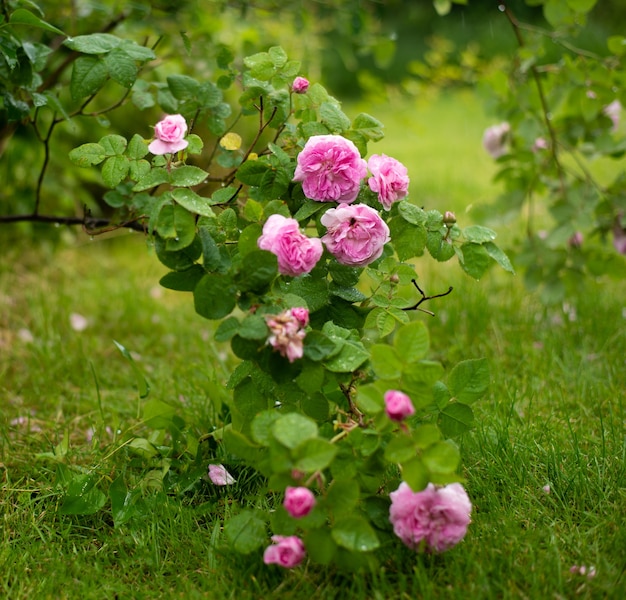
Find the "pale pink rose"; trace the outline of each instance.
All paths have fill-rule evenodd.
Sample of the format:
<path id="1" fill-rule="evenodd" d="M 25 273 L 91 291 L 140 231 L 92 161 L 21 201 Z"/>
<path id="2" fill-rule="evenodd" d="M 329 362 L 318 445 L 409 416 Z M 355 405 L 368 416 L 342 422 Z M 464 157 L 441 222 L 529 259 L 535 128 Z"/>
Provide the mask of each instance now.
<path id="1" fill-rule="evenodd" d="M 506 145 L 507 138 L 510 131 L 510 125 L 506 122 L 505 122 L 492 126 L 486 129 L 483 136 L 483 146 L 494 159 L 503 155 L 507 152 Z"/>
<path id="2" fill-rule="evenodd" d="M 378 198 L 385 210 L 390 210 L 393 203 L 406 197 L 408 193 L 409 180 L 407 168 L 401 163 L 395 159 L 382 154 L 383 155 L 372 155 L 368 162 L 368 168 L 372 175 L 368 180 L 368 184 L 371 190 L 378 194 Z"/>
<path id="3" fill-rule="evenodd" d="M 304 328 L 308 322 L 308 309 L 300 307 L 285 310 L 278 315 L 266 315 L 265 319 L 270 332 L 268 339 L 268 343 L 284 357 L 293 362 L 303 356 L 303 341 L 306 335 Z"/>
<path id="4" fill-rule="evenodd" d="M 210 464 L 208 468 L 208 475 L 213 484 L 220 486 L 233 485 L 236 481 L 223 465 Z"/>
<path id="5" fill-rule="evenodd" d="M 402 482 L 397 490 L 391 493 L 390 519 L 395 533 L 407 547 L 418 550 L 423 549 L 429 552 L 442 552 L 456 545 L 465 535 L 469 524 L 472 507 L 469 499 L 462 485 L 455 483 L 442 487 L 435 487 L 431 482 L 423 491 L 413 492 L 406 482 Z"/>
<path id="6" fill-rule="evenodd" d="M 327 229 L 327 233 L 322 237 L 322 241 L 339 263 L 356 267 L 368 265 L 382 255 L 384 245 L 390 240 L 389 229 L 376 210 L 364 204 L 342 205 L 336 208 L 330 209 L 321 217 L 321 222 Z"/>
<path id="7" fill-rule="evenodd" d="M 603 108 L 603 113 L 611 120 L 613 124 L 612 131 L 614 132 L 618 129 L 620 121 L 622 106 L 619 100 L 614 100 Z"/>
<path id="8" fill-rule="evenodd" d="M 322 242 L 317 238 L 309 238 L 300 231 L 298 223 L 295 219 L 285 217 L 278 214 L 274 214 L 269 217 L 264 225 L 262 234 L 256 243 L 260 249 L 270 251 L 278 257 L 278 269 L 281 274 L 295 277 L 311 271 L 320 258 L 323 252 Z"/>
<path id="9" fill-rule="evenodd" d="M 297 158 L 297 164 L 294 176 L 294 181 L 301 181 L 305 196 L 310 199 L 325 202 L 351 203 L 355 200 L 359 192 L 361 180 L 367 175 L 367 163 L 360 155 L 354 143 L 338 135 L 320 135 L 310 137 Z"/>
<path id="10" fill-rule="evenodd" d="M 402 392 L 397 390 L 389 390 L 384 394 L 385 412 L 389 418 L 396 421 L 401 421 L 415 413 L 415 409 L 409 396 Z"/>
<path id="11" fill-rule="evenodd" d="M 283 505 L 289 514 L 295 518 L 300 518 L 308 515 L 316 504 L 316 500 L 312 491 L 305 487 L 287 487 L 285 491 L 285 496 Z"/>
<path id="12" fill-rule="evenodd" d="M 307 92 L 309 87 L 309 81 L 303 77 L 299 76 L 294 79 L 292 84 L 292 88 L 293 92 L 299 94 L 303 94 Z"/>
<path id="13" fill-rule="evenodd" d="M 303 560 L 306 554 L 305 547 L 301 539 L 296 536 L 282 536 L 276 535 L 271 538 L 273 543 L 264 550 L 263 560 L 265 564 L 276 564 L 285 568 L 292 568 L 298 566 Z"/>
<path id="14" fill-rule="evenodd" d="M 179 114 L 165 116 L 155 127 L 155 139 L 149 144 L 148 148 L 151 153 L 156 155 L 160 155 L 177 152 L 187 147 L 188 143 L 184 138 L 187 131 L 187 125 L 183 116 Z"/>

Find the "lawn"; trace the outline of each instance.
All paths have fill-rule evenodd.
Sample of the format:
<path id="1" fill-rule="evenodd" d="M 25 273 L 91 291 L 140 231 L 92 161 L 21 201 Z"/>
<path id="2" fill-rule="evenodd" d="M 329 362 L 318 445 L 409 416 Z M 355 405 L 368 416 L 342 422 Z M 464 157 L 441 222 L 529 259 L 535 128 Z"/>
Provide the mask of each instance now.
<path id="1" fill-rule="evenodd" d="M 467 358 L 488 357 L 493 377 L 488 395 L 476 408 L 476 427 L 461 438 L 462 470 L 474 506 L 473 521 L 464 542 L 441 556 L 417 555 L 399 548 L 397 559 L 372 573 L 353 575 L 306 564 L 290 572 L 263 565 L 259 552 L 243 557 L 230 553 L 221 530 L 221 517 L 228 512 L 233 498 L 253 500 L 258 480 L 243 468 L 233 489 L 217 489 L 206 480 L 179 495 L 163 493 L 148 471 L 137 469 L 138 455 L 119 441 L 143 427 L 137 417 L 146 400 L 167 401 L 199 436 L 210 431 L 225 392 L 224 383 L 234 362 L 226 345 L 212 341 L 214 326 L 194 313 L 191 295 L 161 289 L 157 282 L 165 271 L 140 235 L 127 232 L 94 238 L 56 230 L 54 240 L 37 244 L 26 238 L 4 247 L 0 268 L 0 508 L 0 596 L 13 598 L 369 598 L 622 598 L 626 592 L 626 363 L 626 281 L 588 281 L 562 306 L 546 308 L 523 287 L 522 278 L 493 270 L 476 283 L 454 265 L 417 264 L 422 286 L 433 294 L 453 286 L 453 294 L 429 303 L 436 316 L 415 314 L 430 327 L 432 354 L 446 366 Z M 363 107 L 386 123 L 386 138 L 371 150 L 391 154 L 409 166 L 412 201 L 424 207 L 456 211 L 460 222 L 472 220 L 473 209 L 498 192 L 490 180 L 495 168 L 479 143 L 487 121 L 477 100 L 468 93 L 382 107 Z M 110 506 L 89 517 L 62 514 L 62 480 L 69 470 L 95 470 L 109 480 L 127 469 L 142 481 L 144 517 L 114 528 Z M 135 365 L 151 387 L 148 400 L 139 398 Z M 219 450 L 206 444 L 198 455 L 206 461 Z M 517 226 L 498 229 L 502 246 Z M 129 361 L 113 342 L 121 344 L 134 359 Z"/>

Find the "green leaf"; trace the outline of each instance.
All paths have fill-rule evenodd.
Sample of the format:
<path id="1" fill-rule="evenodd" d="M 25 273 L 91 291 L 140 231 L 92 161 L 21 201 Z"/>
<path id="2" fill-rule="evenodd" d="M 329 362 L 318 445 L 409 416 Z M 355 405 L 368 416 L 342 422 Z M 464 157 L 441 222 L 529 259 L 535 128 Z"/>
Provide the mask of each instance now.
<path id="1" fill-rule="evenodd" d="M 239 326 L 239 321 L 236 317 L 232 316 L 221 321 L 214 335 L 215 341 L 224 342 L 230 340 L 233 336 L 237 334 Z"/>
<path id="2" fill-rule="evenodd" d="M 610 36 L 607 41 L 607 46 L 610 52 L 617 56 L 623 56 L 626 52 L 626 37 L 617 35 L 613 36 Z"/>
<path id="3" fill-rule="evenodd" d="M 589 13 L 596 4 L 598 0 L 567 0 L 567 3 L 570 8 L 578 12 L 585 13 Z"/>
<path id="4" fill-rule="evenodd" d="M 168 403 L 155 399 L 153 399 L 145 403 L 142 413 L 143 419 L 146 426 L 156 429 L 165 429 L 170 427 L 176 414 L 176 408 Z"/>
<path id="5" fill-rule="evenodd" d="M 337 343 L 321 332 L 316 330 L 314 330 L 307 333 L 304 342 L 304 355 L 311 360 L 316 361 L 320 361 L 336 352 L 338 350 Z"/>
<path id="6" fill-rule="evenodd" d="M 403 364 L 399 356 L 393 348 L 385 344 L 375 344 L 370 348 L 371 358 L 371 364 L 372 368 L 378 377 L 390 380 L 399 379 L 402 373 Z"/>
<path id="7" fill-rule="evenodd" d="M 197 214 L 202 216 L 211 217 L 216 216 L 209 204 L 209 200 L 199 195 L 192 190 L 185 187 L 181 187 L 172 191 L 172 196 L 175 201 L 191 213 Z"/>
<path id="8" fill-rule="evenodd" d="M 270 168 L 268 164 L 260 160 L 247 160 L 238 167 L 236 175 L 238 180 L 247 185 L 256 186 L 260 185 L 263 177 Z"/>
<path id="9" fill-rule="evenodd" d="M 448 386 L 452 394 L 458 402 L 465 404 L 471 404 L 483 396 L 489 387 L 490 379 L 489 363 L 485 357 L 480 359 L 472 359 L 463 361 L 457 364 L 451 371 L 448 378 Z"/>
<path id="10" fill-rule="evenodd" d="M 108 77 L 108 71 L 104 62 L 97 57 L 93 56 L 80 56 L 74 62 L 70 84 L 70 92 L 73 99 L 77 100 L 96 93 L 105 83 Z"/>
<path id="11" fill-rule="evenodd" d="M 180 291 L 192 292 L 200 280 L 206 273 L 202 266 L 195 264 L 190 268 L 183 271 L 173 271 L 165 275 L 160 279 L 159 283 L 162 287 L 173 290 Z"/>
<path id="12" fill-rule="evenodd" d="M 14 25 L 25 25 L 29 27 L 34 27 L 46 30 L 59 35 L 66 36 L 66 35 L 63 31 L 41 19 L 27 9 L 19 8 L 10 13 L 9 22 Z"/>
<path id="13" fill-rule="evenodd" d="M 137 77 L 138 71 L 135 60 L 120 48 L 115 48 L 105 55 L 104 62 L 108 70 L 108 74 L 112 79 L 124 87 L 130 89 L 134 83 Z"/>
<path id="14" fill-rule="evenodd" d="M 156 226 L 157 231 L 161 237 L 166 239 L 166 246 L 168 251 L 177 251 L 190 245 L 195 240 L 196 225 L 194 216 L 184 208 L 175 204 L 164 204 L 159 213 Z"/>
<path id="15" fill-rule="evenodd" d="M 224 533 L 231 547 L 238 552 L 244 554 L 249 554 L 266 543 L 266 539 L 265 522 L 257 517 L 255 512 L 250 510 L 246 510 L 241 513 L 229 519 L 224 526 Z"/>
<path id="16" fill-rule="evenodd" d="M 360 341 L 346 340 L 338 353 L 325 362 L 327 370 L 338 373 L 347 372 L 353 372 L 369 359 L 370 354 Z"/>
<path id="17" fill-rule="evenodd" d="M 130 140 L 126 149 L 126 153 L 128 157 L 132 160 L 138 160 L 144 158 L 149 152 L 148 145 L 144 139 L 138 134 L 134 134 Z"/>
<path id="18" fill-rule="evenodd" d="M 314 529 L 305 533 L 304 540 L 308 555 L 316 563 L 322 565 L 329 565 L 334 559 L 337 549 L 336 545 L 332 537 L 331 532 L 326 529 Z"/>
<path id="19" fill-rule="evenodd" d="M 281 418 L 281 414 L 275 410 L 267 410 L 257 414 L 254 418 L 251 425 L 251 432 L 253 440 L 264 446 L 269 446 L 273 437 L 271 429 L 274 423 Z"/>
<path id="20" fill-rule="evenodd" d="M 274 62 L 271 57 L 267 52 L 261 52 L 244 58 L 244 64 L 250 71 L 250 76 L 261 81 L 268 81 L 275 73 L 275 69 Z"/>
<path id="21" fill-rule="evenodd" d="M 333 103 L 329 102 L 325 102 L 320 106 L 319 113 L 320 121 L 328 127 L 333 133 L 342 133 L 351 127 L 350 119 Z"/>
<path id="22" fill-rule="evenodd" d="M 262 316 L 255 314 L 249 314 L 242 320 L 238 329 L 238 333 L 243 339 L 264 340 L 267 338 L 269 331 L 264 318 Z"/>
<path id="23" fill-rule="evenodd" d="M 345 479 L 341 480 L 334 480 L 328 489 L 326 498 L 328 506 L 335 517 L 350 515 L 354 510 L 359 500 L 360 490 L 358 482 L 353 479 Z"/>
<path id="24" fill-rule="evenodd" d="M 171 171 L 170 178 L 172 185 L 179 187 L 187 187 L 197 185 L 203 183 L 208 176 L 208 173 L 198 167 L 190 165 L 183 165 Z"/>
<path id="25" fill-rule="evenodd" d="M 86 143 L 70 151 L 69 156 L 70 160 L 79 167 L 89 167 L 101 163 L 106 157 L 105 149 L 99 143 Z"/>
<path id="26" fill-rule="evenodd" d="M 107 187 L 114 188 L 126 178 L 130 169 L 130 162 L 125 156 L 111 156 L 107 158 L 102 167 L 102 175 L 103 181 Z"/>
<path id="27" fill-rule="evenodd" d="M 458 467 L 460 460 L 460 456 L 458 448 L 450 442 L 442 441 L 434 444 L 425 449 L 422 453 L 421 458 L 424 465 L 431 473 L 437 473 L 450 474 L 455 472 Z"/>
<path id="28" fill-rule="evenodd" d="M 510 260 L 503 250 L 500 249 L 497 245 L 492 242 L 487 242 L 482 245 L 488 255 L 495 261 L 506 271 L 515 275 L 515 271 L 512 264 Z"/>
<path id="29" fill-rule="evenodd" d="M 96 485 L 98 477 L 94 474 L 84 474 L 75 476 L 70 482 L 62 502 L 60 509 L 60 514 L 73 515 L 89 515 L 97 512 L 106 504 L 107 497 Z"/>
<path id="30" fill-rule="evenodd" d="M 383 130 L 384 126 L 382 123 L 370 115 L 365 113 L 361 113 L 357 115 L 352 123 L 352 129 L 360 133 L 370 140 L 375 141 L 381 140 L 384 136 Z"/>
<path id="31" fill-rule="evenodd" d="M 357 516 L 348 516 L 337 521 L 332 529 L 331 534 L 334 541 L 339 545 L 351 551 L 360 552 L 368 552 L 376 549 L 381 545 L 374 530 L 365 519 Z"/>
<path id="32" fill-rule="evenodd" d="M 448 14 L 451 10 L 452 4 L 451 0 L 433 0 L 433 4 L 436 11 L 439 16 L 444 16 Z"/>
<path id="33" fill-rule="evenodd" d="M 233 200 L 237 195 L 238 189 L 232 186 L 226 186 L 228 187 L 221 188 L 215 191 L 211 196 L 211 205 L 224 204 Z"/>
<path id="34" fill-rule="evenodd" d="M 483 226 L 473 225 L 463 229 L 463 236 L 468 242 L 472 242 L 480 244 L 487 242 L 492 242 L 498 235 L 491 229 Z"/>
<path id="35" fill-rule="evenodd" d="M 158 168 L 153 168 L 133 186 L 132 191 L 139 192 L 147 190 L 168 182 L 170 177 L 168 171 L 162 167 L 156 167 Z"/>
<path id="36" fill-rule="evenodd" d="M 140 368 L 138 367 L 131 354 L 125 347 L 113 339 L 114 343 L 123 356 L 128 360 L 134 373 L 140 398 L 143 398 L 147 397 L 150 391 L 150 387 L 148 382 Z"/>
<path id="37" fill-rule="evenodd" d="M 99 143 L 104 149 L 108 156 L 120 156 L 124 154 L 126 150 L 128 142 L 123 136 L 115 134 L 111 134 L 102 137 L 99 141 Z"/>
<path id="38" fill-rule="evenodd" d="M 384 454 L 385 460 L 391 463 L 402 463 L 410 460 L 417 455 L 417 450 L 415 442 L 408 435 L 397 435 L 391 439 L 385 448 Z"/>
<path id="39" fill-rule="evenodd" d="M 313 472 L 327 468 L 332 462 L 336 455 L 338 450 L 337 446 L 324 439 L 312 437 L 299 444 L 295 451 L 293 452 L 295 461 L 295 468 L 307 473 Z"/>
<path id="40" fill-rule="evenodd" d="M 186 101 L 192 101 L 196 99 L 200 86 L 199 82 L 191 77 L 184 75 L 176 74 L 178 75 L 171 75 L 167 77 L 167 84 L 172 94 L 177 100 Z"/>
<path id="41" fill-rule="evenodd" d="M 454 438 L 464 433 L 473 427 L 474 419 L 472 408 L 465 404 L 456 402 L 447 405 L 440 413 L 438 419 L 438 424 L 441 431 L 446 438 Z"/>
<path id="42" fill-rule="evenodd" d="M 415 321 L 401 327 L 396 333 L 393 344 L 397 354 L 400 357 L 407 363 L 417 362 L 426 356 L 430 345 L 429 333 L 423 322 L 419 321 Z"/>
<path id="43" fill-rule="evenodd" d="M 282 197 L 288 189 L 292 178 L 292 172 L 284 168 L 277 168 L 266 171 L 262 177 L 259 187 L 259 200 L 266 201 L 277 199 Z"/>
<path id="44" fill-rule="evenodd" d="M 115 528 L 119 527 L 129 521 L 134 517 L 142 515 L 144 504 L 142 496 L 142 491 L 139 487 L 133 490 L 128 490 L 124 481 L 124 477 L 120 474 L 111 484 L 108 491 L 111 502 L 111 511 Z"/>
<path id="45" fill-rule="evenodd" d="M 429 472 L 422 461 L 420 457 L 416 457 L 401 464 L 402 478 L 410 487 L 412 491 L 417 492 L 423 490 L 428 484 L 430 480 Z"/>
<path id="46" fill-rule="evenodd" d="M 219 274 L 207 274 L 200 281 L 194 290 L 194 304 L 196 312 L 200 315 L 208 319 L 220 319 L 229 315 L 235 307 L 236 303 L 236 289 L 230 277 Z"/>
<path id="47" fill-rule="evenodd" d="M 241 277 L 239 283 L 241 289 L 248 291 L 264 291 L 278 274 L 278 267 L 277 258 L 273 253 L 262 250 L 253 250 L 243 257 L 241 269 Z"/>
<path id="48" fill-rule="evenodd" d="M 426 247 L 433 258 L 440 262 L 444 262 L 453 257 L 455 253 L 454 246 L 445 239 L 440 231 L 428 231 L 427 236 Z"/>
<path id="49" fill-rule="evenodd" d="M 297 447 L 305 440 L 315 438 L 318 433 L 318 428 L 316 423 L 311 419 L 297 413 L 290 413 L 283 416 L 274 423 L 272 427 L 272 434 L 276 440 L 285 446 L 292 449 Z"/>
<path id="50" fill-rule="evenodd" d="M 459 250 L 460 252 L 459 256 L 462 269 L 469 275 L 478 281 L 483 276 L 489 266 L 490 261 L 490 257 L 485 247 L 481 244 L 472 243 L 468 242 L 463 244 Z"/>
<path id="51" fill-rule="evenodd" d="M 106 54 L 115 48 L 119 47 L 123 40 L 115 35 L 107 33 L 92 33 L 94 34 L 81 35 L 69 38 L 64 41 L 64 45 L 75 51 L 85 54 Z"/>

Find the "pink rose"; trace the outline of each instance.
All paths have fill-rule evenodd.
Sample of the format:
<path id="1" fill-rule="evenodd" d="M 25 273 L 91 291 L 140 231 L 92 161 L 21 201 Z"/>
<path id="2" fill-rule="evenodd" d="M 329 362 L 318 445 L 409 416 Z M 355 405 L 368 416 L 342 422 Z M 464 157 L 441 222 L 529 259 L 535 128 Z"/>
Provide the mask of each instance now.
<path id="1" fill-rule="evenodd" d="M 507 152 L 506 145 L 507 138 L 510 131 L 510 125 L 506 121 L 497 125 L 494 125 L 486 129 L 483 136 L 483 146 L 494 159 L 498 158 Z"/>
<path id="2" fill-rule="evenodd" d="M 418 550 L 421 546 L 427 551 L 443 552 L 457 544 L 465 535 L 469 524 L 472 507 L 469 499 L 462 485 L 455 483 L 442 487 L 436 487 L 430 482 L 425 490 L 416 493 L 403 481 L 397 490 L 391 493 L 390 519 L 395 533 L 407 547 Z"/>
<path id="3" fill-rule="evenodd" d="M 321 217 L 321 222 L 327 229 L 327 233 L 321 238 L 323 242 L 339 263 L 351 266 L 364 266 L 376 260 L 382 253 L 384 245 L 390 240 L 389 229 L 376 210 L 364 204 L 348 205 L 343 204 L 336 208 L 330 209 Z"/>
<path id="4" fill-rule="evenodd" d="M 395 159 L 382 154 L 383 155 L 372 155 L 368 162 L 368 168 L 372 175 L 368 180 L 368 184 L 371 190 L 376 193 L 385 210 L 390 210 L 393 203 L 407 196 L 409 183 L 408 171 L 404 165 Z"/>
<path id="5" fill-rule="evenodd" d="M 270 332 L 268 339 L 268 343 L 284 357 L 293 362 L 303 356 L 303 340 L 306 335 L 304 328 L 308 322 L 308 309 L 300 307 L 284 311 L 278 315 L 266 315 L 265 319 Z"/>
<path id="6" fill-rule="evenodd" d="M 169 115 L 156 124 L 155 129 L 155 139 L 149 144 L 148 148 L 151 153 L 156 155 L 160 155 L 177 152 L 187 147 L 188 143 L 184 138 L 187 131 L 187 125 L 185 119 L 179 114 Z"/>
<path id="7" fill-rule="evenodd" d="M 537 137 L 535 140 L 531 149 L 533 152 L 537 152 L 541 150 L 548 149 L 549 145 L 546 139 L 542 137 Z"/>
<path id="8" fill-rule="evenodd" d="M 288 513 L 294 518 L 300 518 L 306 516 L 314 507 L 316 502 L 314 494 L 307 487 L 287 487 L 285 491 L 285 496 L 283 504 Z"/>
<path id="9" fill-rule="evenodd" d="M 415 409 L 409 396 L 400 391 L 394 390 L 388 390 L 384 395 L 385 411 L 389 418 L 396 421 L 401 421 L 415 413 Z"/>
<path id="10" fill-rule="evenodd" d="M 208 468 L 208 475 L 213 484 L 220 486 L 233 485 L 236 481 L 223 465 L 210 464 Z"/>
<path id="11" fill-rule="evenodd" d="M 300 231 L 298 223 L 295 219 L 285 217 L 275 213 L 269 217 L 264 225 L 262 234 L 257 242 L 258 248 L 272 252 L 277 256 L 279 272 L 284 275 L 297 276 L 310 272 L 321 257 L 323 250 L 321 241 L 317 238 L 308 238 Z"/>
<path id="12" fill-rule="evenodd" d="M 309 81 L 303 77 L 299 76 L 294 79 L 292 84 L 292 88 L 293 92 L 299 94 L 303 94 L 307 92 L 309 87 Z"/>
<path id="13" fill-rule="evenodd" d="M 264 564 L 276 564 L 285 568 L 292 568 L 298 566 L 302 561 L 306 554 L 305 548 L 301 539 L 296 536 L 282 536 L 276 535 L 271 538 L 274 543 L 266 548 L 263 557 Z"/>
<path id="14" fill-rule="evenodd" d="M 318 201 L 329 202 L 349 203 L 355 200 L 359 192 L 361 180 L 367 175 L 367 163 L 360 155 L 354 143 L 338 135 L 317 135 L 308 139 L 303 149 L 297 157 L 297 164 L 294 176 L 294 181 L 301 181 L 304 193 L 307 198 Z"/>

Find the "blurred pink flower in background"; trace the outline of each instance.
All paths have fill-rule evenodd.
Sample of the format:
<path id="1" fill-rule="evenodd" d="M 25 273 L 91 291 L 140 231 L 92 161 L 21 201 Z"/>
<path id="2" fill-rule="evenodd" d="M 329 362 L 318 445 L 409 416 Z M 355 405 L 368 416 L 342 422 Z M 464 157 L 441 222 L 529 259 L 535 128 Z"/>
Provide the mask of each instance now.
<path id="1" fill-rule="evenodd" d="M 305 516 L 310 513 L 316 503 L 316 499 L 312 491 L 305 487 L 287 487 L 285 491 L 285 496 L 283 506 L 290 515 L 295 518 L 300 518 Z"/>
<path id="2" fill-rule="evenodd" d="M 293 92 L 299 94 L 303 94 L 307 92 L 309 87 L 309 81 L 303 77 L 299 76 L 294 79 L 292 84 L 292 88 Z"/>
<path id="3" fill-rule="evenodd" d="M 310 137 L 297 158 L 297 164 L 294 176 L 294 181 L 301 181 L 304 193 L 307 198 L 318 201 L 329 202 L 349 203 L 355 200 L 359 192 L 361 180 L 367 175 L 367 163 L 361 156 L 354 143 L 338 135 L 319 135 Z"/>
<path id="4" fill-rule="evenodd" d="M 611 120 L 613 124 L 612 131 L 615 132 L 619 126 L 622 108 L 622 105 L 619 100 L 614 100 L 603 108 L 603 113 Z"/>
<path id="5" fill-rule="evenodd" d="M 265 564 L 276 564 L 285 568 L 292 568 L 298 566 L 307 554 L 302 540 L 296 536 L 282 536 L 276 535 L 271 538 L 273 543 L 264 550 L 263 560 Z"/>
<path id="6" fill-rule="evenodd" d="M 507 152 L 506 145 L 507 139 L 510 132 L 510 126 L 508 122 L 504 122 L 499 124 L 488 127 L 485 131 L 483 137 L 483 145 L 487 152 L 495 159 L 496 159 L 503 155 Z"/>
<path id="7" fill-rule="evenodd" d="M 321 222 L 327 229 L 327 233 L 322 237 L 322 241 L 339 263 L 355 267 L 366 266 L 382 255 L 384 245 L 390 240 L 389 229 L 376 210 L 364 204 L 342 205 L 336 208 L 328 210 L 321 218 Z"/>
<path id="8" fill-rule="evenodd" d="M 218 465 L 210 464 L 208 468 L 208 475 L 213 484 L 220 486 L 233 485 L 236 481 L 223 465 L 219 464 Z"/>
<path id="9" fill-rule="evenodd" d="M 270 251 L 277 256 L 279 272 L 284 275 L 297 276 L 310 272 L 321 257 L 323 249 L 320 239 L 316 238 L 309 238 L 300 231 L 298 222 L 292 218 L 288 218 L 278 214 L 273 214 L 268 218 L 263 227 L 263 231 L 257 242 L 259 249 Z"/>
<path id="10" fill-rule="evenodd" d="M 415 413 L 415 409 L 409 396 L 402 392 L 397 390 L 389 390 L 384 394 L 385 412 L 389 418 L 396 421 L 401 421 Z"/>
<path id="11" fill-rule="evenodd" d="M 531 148 L 533 152 L 537 152 L 541 150 L 548 149 L 549 145 L 546 139 L 542 137 L 537 137 L 534 142 L 532 148 Z"/>
<path id="12" fill-rule="evenodd" d="M 297 307 L 284 311 L 277 315 L 266 315 L 265 319 L 270 332 L 268 339 L 268 343 L 284 357 L 293 362 L 303 356 L 303 340 L 306 335 L 304 328 L 308 322 L 308 309 L 301 307 Z"/>
<path id="13" fill-rule="evenodd" d="M 402 482 L 397 490 L 391 493 L 390 519 L 395 533 L 409 548 L 418 550 L 423 546 L 426 551 L 442 552 L 456 545 L 465 535 L 469 524 L 472 507 L 466 492 L 461 484 L 455 483 L 442 487 L 435 487 L 431 482 L 423 491 L 413 492 L 407 483 Z"/>
<path id="14" fill-rule="evenodd" d="M 402 163 L 391 157 L 382 154 L 380 155 L 372 155 L 368 161 L 368 168 L 372 175 L 368 180 L 368 184 L 371 190 L 379 195 L 378 197 L 385 210 L 390 210 L 393 203 L 406 197 L 408 193 L 409 180 L 407 168 Z"/>
<path id="15" fill-rule="evenodd" d="M 151 153 L 156 155 L 160 155 L 177 152 L 187 147 L 188 143 L 184 138 L 187 131 L 187 125 L 183 116 L 179 114 L 165 116 L 155 127 L 155 139 L 149 144 L 148 148 Z"/>

